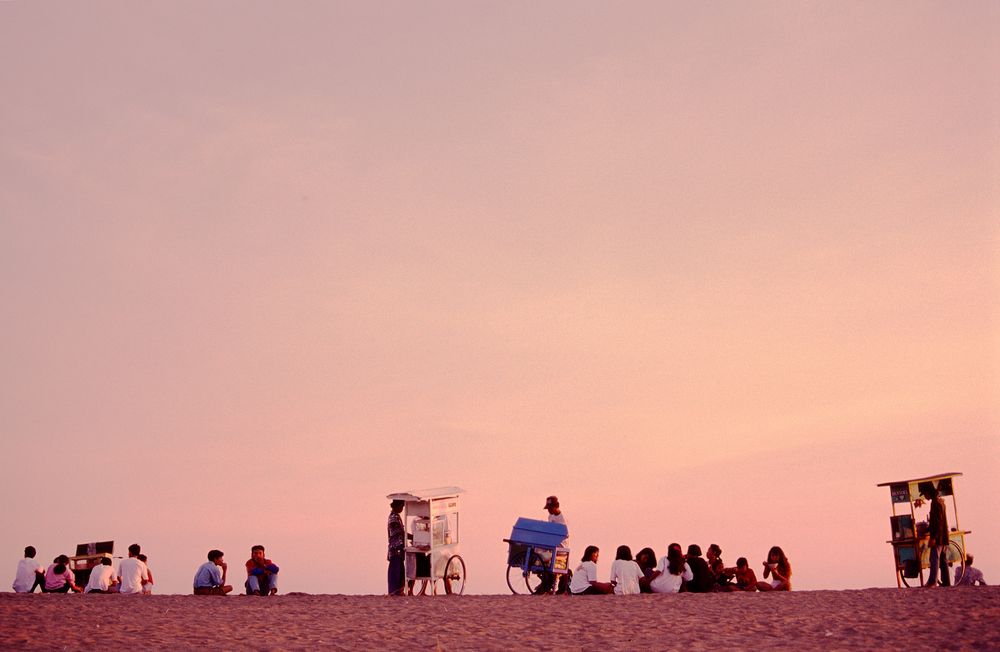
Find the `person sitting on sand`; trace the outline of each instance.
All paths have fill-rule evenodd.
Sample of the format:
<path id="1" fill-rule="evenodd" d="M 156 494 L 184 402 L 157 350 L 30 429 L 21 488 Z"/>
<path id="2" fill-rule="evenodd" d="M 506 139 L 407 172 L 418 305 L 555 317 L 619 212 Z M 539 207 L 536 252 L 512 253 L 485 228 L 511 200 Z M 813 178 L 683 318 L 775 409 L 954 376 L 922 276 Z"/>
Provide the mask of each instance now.
<path id="1" fill-rule="evenodd" d="M 247 595 L 270 596 L 277 595 L 277 575 L 280 568 L 270 560 L 265 558 L 265 549 L 263 545 L 253 545 L 251 551 L 251 559 L 246 562 L 248 578 L 245 584 Z"/>
<path id="2" fill-rule="evenodd" d="M 749 566 L 748 560 L 744 557 L 739 557 L 736 563 L 736 567 L 726 568 L 725 573 L 734 577 L 736 583 L 730 583 L 726 585 L 726 590 L 731 591 L 742 591 L 753 592 L 757 591 L 758 580 L 753 570 Z"/>
<path id="3" fill-rule="evenodd" d="M 36 587 L 40 588 L 44 587 L 45 576 L 46 568 L 35 559 L 36 549 L 32 546 L 26 546 L 24 549 L 24 558 L 19 560 L 14 581 L 12 587 L 15 592 L 20 593 L 33 593 Z"/>
<path id="4" fill-rule="evenodd" d="M 142 584 L 142 593 L 145 595 L 151 595 L 152 593 L 154 581 L 152 573 L 148 565 L 148 557 L 144 554 L 139 554 L 136 558 L 146 566 L 147 576 L 147 581 Z"/>
<path id="5" fill-rule="evenodd" d="M 119 594 L 141 595 L 145 584 L 149 581 L 148 570 L 144 562 L 139 559 L 141 548 L 139 544 L 135 543 L 128 547 L 129 557 L 120 561 L 118 570 Z"/>
<path id="6" fill-rule="evenodd" d="M 82 592 L 82 588 L 76 584 L 74 575 L 68 567 L 69 563 L 69 558 L 65 555 L 59 555 L 47 569 L 45 576 L 45 580 L 42 591 L 46 593 L 66 593 L 71 590 L 78 593 Z"/>
<path id="7" fill-rule="evenodd" d="M 789 561 L 780 547 L 774 546 L 769 551 L 767 561 L 763 562 L 763 578 L 766 580 L 770 575 L 771 581 L 760 581 L 756 584 L 759 591 L 791 591 L 791 585 L 790 581 L 792 572 Z"/>
<path id="8" fill-rule="evenodd" d="M 972 554 L 967 554 L 964 566 L 960 566 L 955 572 L 955 576 L 961 579 L 955 583 L 955 586 L 988 586 L 980 569 L 972 567 L 974 558 Z"/>
<path id="9" fill-rule="evenodd" d="M 89 594 L 93 593 L 102 594 L 117 592 L 114 588 L 118 583 L 112 564 L 111 557 L 103 557 L 100 564 L 91 570 L 90 577 L 85 589 L 85 593 Z"/>
<path id="10" fill-rule="evenodd" d="M 726 574 L 724 564 L 721 558 L 722 551 L 720 546 L 714 543 L 708 547 L 706 553 L 707 561 L 709 570 L 712 576 L 714 585 L 713 590 L 723 590 L 730 580 L 731 576 Z"/>
<path id="11" fill-rule="evenodd" d="M 194 577 L 193 587 L 195 595 L 225 595 L 232 591 L 233 587 L 225 584 L 227 571 L 227 565 L 224 559 L 224 552 L 213 549 L 208 552 L 208 561 L 199 567 Z"/>
<path id="12" fill-rule="evenodd" d="M 655 553 L 652 548 L 646 547 L 639 551 L 634 559 L 642 571 L 643 575 L 639 581 L 641 593 L 653 593 L 649 587 L 649 583 L 657 564 L 657 558 Z"/>
<path id="13" fill-rule="evenodd" d="M 641 593 L 639 581 L 643 576 L 642 570 L 632 558 L 631 550 L 626 544 L 618 547 L 615 560 L 612 564 L 610 580 L 616 595 L 633 595 Z"/>
<path id="14" fill-rule="evenodd" d="M 691 568 L 685 560 L 678 544 L 670 544 L 667 556 L 663 557 L 654 571 L 650 583 L 651 590 L 655 593 L 676 593 L 680 591 L 683 582 L 693 580 L 694 576 Z"/>
<path id="15" fill-rule="evenodd" d="M 570 595 L 600 595 L 612 593 L 615 588 L 609 583 L 597 581 L 597 563 L 599 555 L 599 547 L 591 545 L 586 548 L 580 564 L 574 571 L 569 587 Z"/>
<path id="16" fill-rule="evenodd" d="M 696 544 L 689 544 L 686 561 L 691 570 L 693 575 L 693 579 L 686 582 L 684 587 L 688 592 L 701 593 L 711 592 L 715 580 L 706 561 L 701 556 L 702 552 L 700 546 Z"/>

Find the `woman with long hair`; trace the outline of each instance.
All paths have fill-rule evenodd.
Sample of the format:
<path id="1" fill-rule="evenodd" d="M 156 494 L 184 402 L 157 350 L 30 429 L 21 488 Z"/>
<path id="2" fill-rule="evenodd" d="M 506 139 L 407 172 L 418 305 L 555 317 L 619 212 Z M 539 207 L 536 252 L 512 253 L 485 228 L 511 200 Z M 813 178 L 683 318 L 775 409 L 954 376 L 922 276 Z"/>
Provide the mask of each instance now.
<path id="1" fill-rule="evenodd" d="M 597 581 L 597 563 L 599 555 L 599 547 L 591 545 L 586 548 L 580 564 L 574 571 L 569 589 L 572 595 L 609 594 L 614 590 L 612 584 Z"/>
<path id="2" fill-rule="evenodd" d="M 689 582 L 694 579 L 694 575 L 690 567 L 685 560 L 679 544 L 671 544 L 668 548 L 668 554 L 660 560 L 659 564 L 653 572 L 650 587 L 654 593 L 676 593 L 680 591 L 683 582 Z"/>
<path id="3" fill-rule="evenodd" d="M 657 564 L 657 557 L 655 552 L 652 548 L 646 547 L 641 550 L 636 554 L 635 559 L 643 574 L 639 581 L 641 593 L 653 593 L 649 586 L 650 581 Z"/>
<path id="4" fill-rule="evenodd" d="M 632 595 L 640 593 L 639 579 L 643 577 L 642 568 L 633 560 L 630 547 L 626 545 L 618 546 L 615 560 L 612 565 L 610 578 L 616 595 Z"/>
<path id="5" fill-rule="evenodd" d="M 770 581 L 760 581 L 756 584 L 759 591 L 790 591 L 792 570 L 788 559 L 782 549 L 777 546 L 773 546 L 769 551 L 767 561 L 763 562 L 764 567 L 763 572 L 763 578 L 767 579 L 770 575 Z"/>

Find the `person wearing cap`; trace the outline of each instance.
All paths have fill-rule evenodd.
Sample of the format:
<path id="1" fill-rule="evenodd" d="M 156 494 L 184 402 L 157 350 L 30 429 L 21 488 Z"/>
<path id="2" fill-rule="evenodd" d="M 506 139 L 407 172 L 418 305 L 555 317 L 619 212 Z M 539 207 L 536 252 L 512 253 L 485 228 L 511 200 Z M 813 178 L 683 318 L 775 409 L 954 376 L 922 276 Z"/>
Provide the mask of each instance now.
<path id="1" fill-rule="evenodd" d="M 404 508 L 405 501 L 396 499 L 391 502 L 387 525 L 388 541 L 388 551 L 387 555 L 388 567 L 388 593 L 391 597 L 404 595 L 405 579 L 405 529 L 400 515 Z"/>
<path id="2" fill-rule="evenodd" d="M 568 525 L 565 517 L 560 508 L 558 497 L 554 495 L 551 495 L 546 498 L 544 508 L 548 513 L 548 522 L 559 523 L 567 527 L 567 535 L 559 545 L 563 548 L 569 548 Z M 538 593 L 547 593 L 552 591 L 555 583 L 553 574 L 546 572 L 542 584 L 538 589 Z M 557 592 L 559 594 L 566 593 L 569 589 L 569 580 L 566 574 L 560 576 Z"/>

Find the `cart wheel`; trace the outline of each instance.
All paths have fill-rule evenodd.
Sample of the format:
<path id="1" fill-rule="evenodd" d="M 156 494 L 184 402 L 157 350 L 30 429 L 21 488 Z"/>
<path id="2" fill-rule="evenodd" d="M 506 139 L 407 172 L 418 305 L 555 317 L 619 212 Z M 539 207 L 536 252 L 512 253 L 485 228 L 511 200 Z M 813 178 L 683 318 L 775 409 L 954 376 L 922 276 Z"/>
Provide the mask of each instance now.
<path id="1" fill-rule="evenodd" d="M 951 586 L 957 586 L 964 575 L 965 567 L 965 558 L 964 551 L 957 541 L 951 540 L 948 547 L 947 552 L 948 565 L 954 569 L 952 564 L 957 562 L 961 564 L 955 571 L 951 579 Z"/>
<path id="2" fill-rule="evenodd" d="M 466 568 L 463 559 L 457 555 L 453 555 L 447 562 L 443 579 L 445 592 L 447 594 L 462 595 L 466 582 Z"/>
<path id="3" fill-rule="evenodd" d="M 525 564 L 526 552 L 520 552 L 511 557 L 507 572 L 507 584 L 513 594 L 529 595 L 534 594 L 543 581 L 541 573 L 524 570 Z M 529 569 L 533 566 L 542 565 L 542 561 L 536 554 L 531 553 Z"/>
<path id="4" fill-rule="evenodd" d="M 954 568 L 952 565 L 953 560 L 961 560 L 962 564 L 951 578 L 951 585 L 954 586 L 958 584 L 962 577 L 965 569 L 964 562 L 964 552 L 962 548 L 956 541 L 952 540 L 947 547 L 942 553 L 948 561 L 948 566 Z M 914 578 L 907 578 L 901 569 L 899 574 L 902 585 L 908 588 L 921 586 L 919 576 Z"/>

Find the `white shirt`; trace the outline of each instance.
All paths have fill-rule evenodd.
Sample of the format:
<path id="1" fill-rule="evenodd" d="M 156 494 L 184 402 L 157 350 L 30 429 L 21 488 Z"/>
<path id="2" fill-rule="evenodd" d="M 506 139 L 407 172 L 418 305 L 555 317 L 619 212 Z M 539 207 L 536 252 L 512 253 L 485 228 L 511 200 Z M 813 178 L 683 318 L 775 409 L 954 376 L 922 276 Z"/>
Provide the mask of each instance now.
<path id="1" fill-rule="evenodd" d="M 639 579 L 643 576 L 642 570 L 635 561 L 617 559 L 612 563 L 610 580 L 615 583 L 614 593 L 620 595 L 631 595 L 640 593 Z"/>
<path id="2" fill-rule="evenodd" d="M 569 548 L 568 528 L 568 524 L 566 520 L 564 514 L 561 513 L 557 514 L 548 514 L 548 522 L 560 523 L 567 526 L 567 537 L 561 542 L 560 547 Z"/>
<path id="3" fill-rule="evenodd" d="M 134 557 L 129 557 L 120 562 L 118 574 L 121 580 L 120 593 L 125 594 L 137 594 L 142 593 L 142 580 L 148 580 L 148 572 L 145 563 Z"/>
<path id="4" fill-rule="evenodd" d="M 111 580 L 114 575 L 114 570 L 112 566 L 102 564 L 92 569 L 89 581 L 85 588 L 85 592 L 89 592 L 95 590 L 107 591 L 111 584 Z"/>
<path id="5" fill-rule="evenodd" d="M 683 581 L 691 581 L 694 577 L 693 573 L 689 565 L 685 562 L 683 570 L 680 575 L 672 575 L 669 571 L 669 559 L 665 556 L 661 558 L 656 570 L 662 573 L 650 582 L 650 589 L 655 593 L 675 593 L 679 592 Z"/>
<path id="6" fill-rule="evenodd" d="M 34 584 L 36 577 L 36 570 L 44 571 L 45 569 L 38 561 L 33 558 L 24 558 L 19 561 L 14 582 L 12 587 L 15 592 L 24 593 L 30 591 Z"/>
<path id="7" fill-rule="evenodd" d="M 573 593 L 581 593 L 591 587 L 591 582 L 597 581 L 597 567 L 595 562 L 589 561 L 585 561 L 574 571 L 569 590 Z"/>

